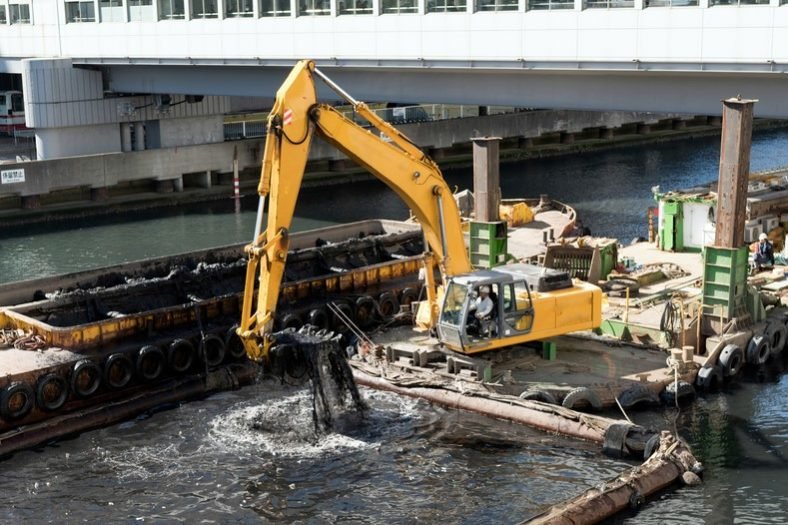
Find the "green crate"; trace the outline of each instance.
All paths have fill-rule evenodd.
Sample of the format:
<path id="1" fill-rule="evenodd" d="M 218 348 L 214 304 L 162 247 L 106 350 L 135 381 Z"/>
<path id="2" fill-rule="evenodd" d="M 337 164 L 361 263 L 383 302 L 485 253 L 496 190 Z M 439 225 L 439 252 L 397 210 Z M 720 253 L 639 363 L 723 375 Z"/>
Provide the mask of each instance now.
<path id="1" fill-rule="evenodd" d="M 471 264 L 477 268 L 490 268 L 498 265 L 505 264 L 508 250 L 507 223 L 502 221 L 492 222 L 471 221 L 470 226 L 469 244 Z"/>
<path id="2" fill-rule="evenodd" d="M 746 247 L 735 249 L 706 246 L 704 257 L 703 304 L 704 314 L 729 319 L 735 316 L 735 312 L 745 306 L 746 283 L 748 266 L 748 251 Z"/>

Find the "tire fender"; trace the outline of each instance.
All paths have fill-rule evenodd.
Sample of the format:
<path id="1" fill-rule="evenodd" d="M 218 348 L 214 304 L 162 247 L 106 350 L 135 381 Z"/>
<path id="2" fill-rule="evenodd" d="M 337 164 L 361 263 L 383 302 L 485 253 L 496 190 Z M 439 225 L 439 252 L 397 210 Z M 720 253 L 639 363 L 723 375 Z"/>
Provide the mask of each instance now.
<path id="1" fill-rule="evenodd" d="M 126 387 L 131 381 L 133 377 L 133 365 L 129 357 L 121 353 L 116 353 L 110 355 L 106 360 L 104 366 L 104 380 L 105 384 L 114 389 L 120 389 Z"/>
<path id="2" fill-rule="evenodd" d="M 744 353 L 736 344 L 730 344 L 725 346 L 719 357 L 719 364 L 722 369 L 724 377 L 734 377 L 739 373 L 744 363 Z"/>
<path id="3" fill-rule="evenodd" d="M 722 369 L 719 365 L 709 366 L 708 365 L 701 368 L 697 375 L 695 383 L 698 388 L 704 391 L 711 391 L 718 388 L 722 385 L 723 377 Z"/>
<path id="4" fill-rule="evenodd" d="M 621 393 L 618 397 L 618 400 L 625 409 L 631 408 L 637 405 L 650 406 L 659 404 L 659 396 L 649 389 L 641 385 L 632 385 Z"/>
<path id="5" fill-rule="evenodd" d="M 378 298 L 378 311 L 381 317 L 385 321 L 390 321 L 400 311 L 400 304 L 396 296 L 393 292 L 388 291 L 380 294 Z"/>
<path id="6" fill-rule="evenodd" d="M 757 365 L 764 364 L 768 359 L 771 353 L 769 340 L 763 335 L 754 335 L 748 344 L 745 356 L 748 364 Z"/>
<path id="7" fill-rule="evenodd" d="M 136 365 L 136 370 L 139 377 L 146 381 L 155 381 L 161 376 L 164 371 L 165 361 L 165 356 L 163 351 L 156 346 L 149 345 L 141 348 L 138 354 Z"/>
<path id="8" fill-rule="evenodd" d="M 178 374 L 186 372 L 192 365 L 194 361 L 194 356 L 195 352 L 194 345 L 188 340 L 179 338 L 172 341 L 167 348 L 167 362 L 170 369 Z"/>
<path id="9" fill-rule="evenodd" d="M 602 409 L 602 404 L 595 392 L 587 387 L 579 387 L 572 390 L 566 395 L 562 401 L 562 406 L 566 408 L 573 409 L 579 402 L 586 402 L 591 407 L 596 410 Z"/>
<path id="10" fill-rule="evenodd" d="M 768 323 L 765 331 L 765 335 L 770 344 L 771 356 L 778 356 L 783 350 L 786 343 L 786 337 L 788 334 L 788 329 L 784 323 L 775 321 Z"/>
<path id="11" fill-rule="evenodd" d="M 406 287 L 401 292 L 399 301 L 400 305 L 409 305 L 413 302 L 418 301 L 419 293 L 417 289 L 410 287 Z"/>
<path id="12" fill-rule="evenodd" d="M 303 326 L 303 321 L 300 316 L 294 313 L 285 313 L 279 320 L 280 329 L 284 330 L 292 328 L 292 329 L 297 330 Z"/>
<path id="13" fill-rule="evenodd" d="M 329 326 L 330 318 L 326 309 L 322 307 L 318 307 L 310 310 L 308 314 L 308 323 L 314 326 L 318 329 L 327 329 Z"/>
<path id="14" fill-rule="evenodd" d="M 230 356 L 235 359 L 240 359 L 244 357 L 246 353 L 243 342 L 237 333 L 238 325 L 233 325 L 227 332 L 225 336 L 225 347 Z"/>
<path id="15" fill-rule="evenodd" d="M 33 407 L 34 403 L 34 396 L 32 388 L 26 383 L 22 381 L 15 381 L 10 384 L 4 389 L 0 395 L 0 413 L 4 419 L 9 420 L 19 419 L 24 417 L 29 414 Z"/>
<path id="16" fill-rule="evenodd" d="M 200 342 L 200 354 L 202 361 L 210 367 L 215 367 L 219 365 L 223 362 L 225 355 L 225 345 L 223 339 L 214 334 L 206 334 Z"/>
<path id="17" fill-rule="evenodd" d="M 557 399 L 550 392 L 542 390 L 534 389 L 530 389 L 521 393 L 519 396 L 520 399 L 538 401 L 553 405 L 558 405 Z"/>
<path id="18" fill-rule="evenodd" d="M 355 313 L 356 311 L 355 321 L 360 328 L 366 328 L 373 324 L 377 307 L 373 298 L 365 295 L 358 298 L 355 304 Z"/>
<path id="19" fill-rule="evenodd" d="M 54 373 L 50 373 L 41 377 L 37 382 L 36 391 L 36 404 L 41 410 L 50 411 L 55 411 L 62 407 L 66 402 L 69 393 L 67 381 L 61 376 Z"/>
<path id="20" fill-rule="evenodd" d="M 98 365 L 90 360 L 85 359 L 76 362 L 72 370 L 70 383 L 72 392 L 81 398 L 86 398 L 92 395 L 99 389 L 101 382 L 101 371 Z"/>

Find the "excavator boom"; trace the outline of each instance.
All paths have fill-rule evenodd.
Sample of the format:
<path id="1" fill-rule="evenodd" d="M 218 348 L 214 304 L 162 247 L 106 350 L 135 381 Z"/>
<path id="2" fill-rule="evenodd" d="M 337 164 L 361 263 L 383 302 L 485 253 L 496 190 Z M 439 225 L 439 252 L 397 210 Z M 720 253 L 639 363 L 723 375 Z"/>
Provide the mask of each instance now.
<path id="1" fill-rule="evenodd" d="M 384 182 L 405 202 L 421 225 L 431 253 L 425 257 L 427 288 L 432 320 L 437 318 L 437 297 L 432 264 L 437 264 L 444 278 L 472 271 L 464 244 L 459 213 L 451 192 L 435 163 L 395 128 L 380 118 L 363 103 L 356 101 L 317 70 L 312 61 L 301 61 L 294 68 L 278 91 L 268 122 L 268 129 L 258 192 L 260 196 L 254 238 L 246 248 L 248 263 L 239 334 L 244 342 L 247 354 L 255 360 L 266 359 L 271 342 L 269 336 L 273 330 L 273 321 L 289 245 L 288 235 L 309 152 L 310 143 L 314 132 Z M 348 119 L 331 106 L 318 104 L 314 79 L 316 74 L 353 106 L 355 113 L 368 121 L 373 128 L 365 128 Z M 256 306 L 253 312 L 255 279 L 260 279 Z M 268 198 L 267 223 L 263 230 L 263 210 Z"/>

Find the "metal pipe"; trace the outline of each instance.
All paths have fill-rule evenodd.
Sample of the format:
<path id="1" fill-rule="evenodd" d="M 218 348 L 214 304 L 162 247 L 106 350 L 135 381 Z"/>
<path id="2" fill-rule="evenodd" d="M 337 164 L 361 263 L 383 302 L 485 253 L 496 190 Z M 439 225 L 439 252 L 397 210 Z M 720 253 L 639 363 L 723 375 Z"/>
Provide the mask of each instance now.
<path id="1" fill-rule="evenodd" d="M 260 235 L 262 228 L 262 222 L 264 206 L 265 201 L 265 197 L 261 195 L 259 198 L 258 208 L 257 213 L 255 225 L 254 236 L 252 240 L 252 244 L 255 244 Z"/>
<path id="2" fill-rule="evenodd" d="M 440 193 L 436 192 L 437 201 L 438 207 L 438 214 L 440 234 L 441 239 L 442 255 L 444 259 L 448 257 L 448 249 L 446 239 L 446 233 L 444 215 L 442 201 L 442 197 Z"/>
<path id="3" fill-rule="evenodd" d="M 354 106 L 358 105 L 360 103 L 356 100 L 339 86 L 330 79 L 318 69 L 314 67 L 314 73 L 318 76 L 333 90 L 343 98 Z"/>

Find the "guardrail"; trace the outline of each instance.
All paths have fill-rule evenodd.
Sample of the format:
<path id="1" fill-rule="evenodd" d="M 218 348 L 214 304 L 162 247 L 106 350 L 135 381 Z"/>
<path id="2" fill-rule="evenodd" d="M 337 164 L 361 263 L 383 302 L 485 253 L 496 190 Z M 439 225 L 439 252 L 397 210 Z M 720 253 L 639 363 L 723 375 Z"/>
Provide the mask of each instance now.
<path id="1" fill-rule="evenodd" d="M 376 109 L 372 111 L 385 120 L 395 125 L 463 118 L 481 117 L 478 105 L 423 104 L 411 106 Z M 224 123 L 224 133 L 225 141 L 236 140 L 247 138 L 263 137 L 266 133 L 267 113 L 257 113 L 248 120 L 229 122 Z M 508 106 L 485 106 L 487 115 L 503 114 L 516 112 L 521 109 Z M 337 108 L 344 116 L 363 126 L 369 125 L 366 121 L 349 108 Z"/>

